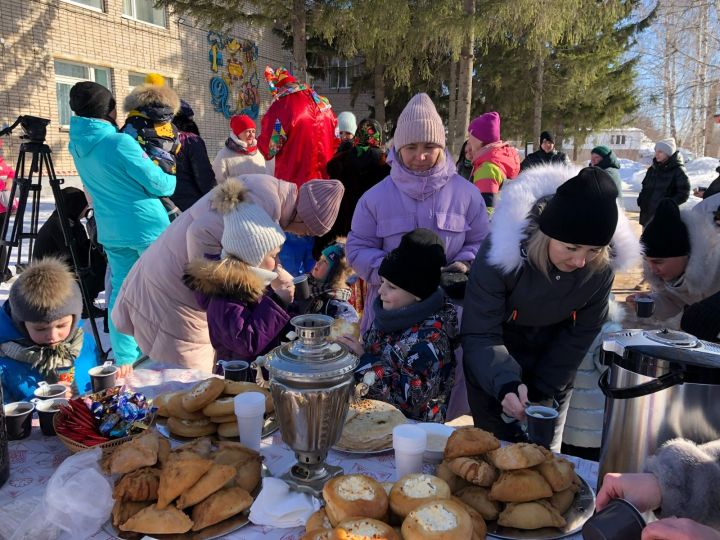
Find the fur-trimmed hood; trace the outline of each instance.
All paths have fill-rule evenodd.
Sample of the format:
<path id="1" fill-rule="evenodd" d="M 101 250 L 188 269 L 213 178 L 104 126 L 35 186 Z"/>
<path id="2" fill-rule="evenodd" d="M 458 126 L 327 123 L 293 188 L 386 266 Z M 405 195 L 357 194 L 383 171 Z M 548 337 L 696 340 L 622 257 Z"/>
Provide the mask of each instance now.
<path id="1" fill-rule="evenodd" d="M 504 186 L 494 212 L 490 230 L 491 246 L 488 256 L 489 262 L 507 274 L 516 270 L 524 263 L 522 247 L 528 239 L 536 219 L 530 214 L 539 201 L 551 197 L 559 186 L 569 179 L 577 175 L 580 169 L 570 165 L 549 164 L 533 167 L 525 170 L 512 182 Z M 640 262 L 640 245 L 623 210 L 619 207 L 617 227 L 611 242 L 611 266 L 614 271 L 621 271 L 632 267 Z"/>
<path id="2" fill-rule="evenodd" d="M 689 299 L 700 297 L 704 298 L 720 290 L 720 228 L 715 224 L 712 208 L 708 205 L 701 203 L 691 208 L 681 207 L 681 218 L 687 227 L 690 243 L 690 254 L 683 280 L 683 290 L 687 292 Z M 651 273 L 646 261 L 642 261 L 646 278 L 654 291 L 663 290 L 665 285 L 662 279 Z M 717 202 L 720 202 L 719 196 Z"/>
<path id="3" fill-rule="evenodd" d="M 260 301 L 265 291 L 265 282 L 256 269 L 237 259 L 229 257 L 217 261 L 201 259 L 189 262 L 185 269 L 186 273 L 183 279 L 186 285 L 191 289 L 208 296 L 216 296 L 232 298 L 244 303 L 254 304 Z"/>
<path id="4" fill-rule="evenodd" d="M 180 110 L 180 99 L 174 90 L 166 85 L 161 86 L 150 84 L 142 84 L 134 89 L 124 100 L 124 110 L 129 113 L 134 110 L 140 110 L 144 108 L 155 107 L 169 108 L 174 116 Z"/>

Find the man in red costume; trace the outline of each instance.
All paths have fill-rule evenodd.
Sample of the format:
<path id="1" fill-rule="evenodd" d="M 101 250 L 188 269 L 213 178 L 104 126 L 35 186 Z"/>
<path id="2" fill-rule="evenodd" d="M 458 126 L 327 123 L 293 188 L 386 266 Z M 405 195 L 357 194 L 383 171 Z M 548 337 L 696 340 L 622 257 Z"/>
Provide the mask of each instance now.
<path id="1" fill-rule="evenodd" d="M 268 66 L 265 70 L 265 76 L 274 99 L 264 116 L 261 125 L 261 133 L 257 140 L 258 148 L 267 161 L 275 158 L 275 177 L 293 182 L 299 187 L 311 179 L 328 179 L 326 165 L 334 154 L 339 143 L 337 120 L 327 99 L 320 96 L 304 83 L 299 83 L 283 66 L 274 71 Z M 286 241 L 280 253 L 281 263 L 286 270 L 295 276 L 311 271 L 315 261 L 312 252 L 315 238 L 298 236 L 286 232 Z"/>

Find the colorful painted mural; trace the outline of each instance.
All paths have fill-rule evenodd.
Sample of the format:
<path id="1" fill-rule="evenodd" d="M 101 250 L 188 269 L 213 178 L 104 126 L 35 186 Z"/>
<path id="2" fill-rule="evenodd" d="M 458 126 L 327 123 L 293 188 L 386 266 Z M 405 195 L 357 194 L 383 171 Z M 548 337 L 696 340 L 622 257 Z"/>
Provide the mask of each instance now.
<path id="1" fill-rule="evenodd" d="M 209 46 L 208 58 L 211 71 L 216 74 L 210 78 L 210 92 L 214 110 L 221 113 L 227 118 L 237 114 L 245 114 L 254 119 L 258 118 L 260 100 L 258 92 L 259 78 L 257 70 L 258 48 L 254 42 L 215 32 L 208 32 L 207 39 Z"/>

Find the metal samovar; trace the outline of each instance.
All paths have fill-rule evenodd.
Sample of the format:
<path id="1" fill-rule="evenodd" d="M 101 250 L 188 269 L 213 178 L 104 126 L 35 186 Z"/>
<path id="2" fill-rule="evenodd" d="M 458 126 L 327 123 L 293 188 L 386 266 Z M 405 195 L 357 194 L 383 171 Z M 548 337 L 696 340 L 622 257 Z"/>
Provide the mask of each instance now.
<path id="1" fill-rule="evenodd" d="M 345 346 L 327 341 L 334 318 L 322 315 L 308 314 L 294 317 L 291 322 L 298 337 L 295 341 L 281 345 L 266 355 L 264 363 L 270 374 L 270 387 L 283 441 L 295 452 L 297 463 L 281 478 L 295 489 L 319 496 L 325 483 L 331 478 L 343 473 L 342 468 L 325 463 L 328 451 L 340 439 L 354 386 L 354 371 L 359 361 Z"/>

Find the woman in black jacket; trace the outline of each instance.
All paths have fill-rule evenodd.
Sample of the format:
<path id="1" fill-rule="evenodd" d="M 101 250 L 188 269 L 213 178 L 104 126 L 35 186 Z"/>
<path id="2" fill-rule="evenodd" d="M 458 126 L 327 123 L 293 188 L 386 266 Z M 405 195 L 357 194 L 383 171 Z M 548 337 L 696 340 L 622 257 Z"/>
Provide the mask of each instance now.
<path id="1" fill-rule="evenodd" d="M 679 206 L 688 200 L 691 188 L 682 156 L 676 149 L 674 138 L 658 141 L 655 145 L 655 156 L 652 164 L 648 169 L 642 183 L 641 191 L 637 199 L 637 203 L 640 209 L 639 223 L 644 227 L 651 219 L 661 200 L 665 198 L 672 198 Z"/>
<path id="2" fill-rule="evenodd" d="M 215 176 L 207 152 L 206 146 L 199 134 L 199 130 L 194 120 L 194 112 L 186 101 L 182 100 L 180 110 L 173 120 L 173 124 L 178 128 L 181 146 L 176 162 L 176 190 L 170 198 L 181 211 L 185 211 L 208 192 L 216 185 Z"/>
<path id="3" fill-rule="evenodd" d="M 617 187 L 607 173 L 593 166 L 580 170 L 558 164 L 529 168 L 507 187 L 493 218 L 490 234 L 484 242 L 472 267 L 467 288 L 461 333 L 464 353 L 464 367 L 474 424 L 509 442 L 523 440 L 521 421 L 525 420 L 524 406 L 527 401 L 549 404 L 557 400 L 560 412 L 551 449 L 560 451 L 563 427 L 576 370 L 607 317 L 609 297 L 615 271 L 639 260 L 640 248 L 625 215 L 617 209 Z"/>

